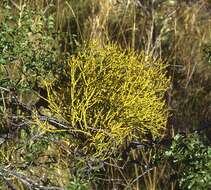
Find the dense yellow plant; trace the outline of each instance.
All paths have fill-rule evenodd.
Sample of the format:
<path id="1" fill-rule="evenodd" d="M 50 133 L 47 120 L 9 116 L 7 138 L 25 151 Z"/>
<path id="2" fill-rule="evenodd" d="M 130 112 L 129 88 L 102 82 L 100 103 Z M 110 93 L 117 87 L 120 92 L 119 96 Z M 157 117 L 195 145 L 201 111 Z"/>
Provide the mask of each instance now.
<path id="1" fill-rule="evenodd" d="M 159 60 L 155 60 L 150 56 L 148 56 L 143 53 L 138 54 L 132 50 L 123 50 L 115 45 L 110 44 L 102 48 L 92 45 L 75 55 L 70 57 L 67 70 L 65 74 L 69 80 L 62 86 L 54 88 L 54 82 L 43 81 L 48 91 L 48 98 L 51 112 L 55 113 L 59 117 L 69 122 L 71 127 L 70 131 L 74 133 L 77 138 L 80 147 L 85 151 L 101 158 L 117 153 L 119 148 L 128 140 L 146 140 L 146 134 L 151 134 L 153 138 L 159 137 L 162 133 L 166 125 L 167 117 L 167 109 L 165 104 L 164 95 L 169 85 L 169 80 L 165 74 L 165 65 Z"/>

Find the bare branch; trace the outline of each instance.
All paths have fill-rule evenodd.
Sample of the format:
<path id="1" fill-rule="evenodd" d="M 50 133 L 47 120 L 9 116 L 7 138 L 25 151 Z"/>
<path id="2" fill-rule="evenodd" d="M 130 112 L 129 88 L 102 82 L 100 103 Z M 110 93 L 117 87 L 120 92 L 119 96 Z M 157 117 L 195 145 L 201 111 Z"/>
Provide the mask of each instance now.
<path id="1" fill-rule="evenodd" d="M 64 190 L 64 188 L 59 187 L 55 187 L 51 186 L 53 187 L 44 186 L 33 180 L 24 175 L 17 172 L 13 170 L 11 170 L 4 168 L 0 168 L 0 175 L 3 176 L 7 175 L 12 176 L 16 178 L 26 185 L 30 188 L 37 190 Z"/>

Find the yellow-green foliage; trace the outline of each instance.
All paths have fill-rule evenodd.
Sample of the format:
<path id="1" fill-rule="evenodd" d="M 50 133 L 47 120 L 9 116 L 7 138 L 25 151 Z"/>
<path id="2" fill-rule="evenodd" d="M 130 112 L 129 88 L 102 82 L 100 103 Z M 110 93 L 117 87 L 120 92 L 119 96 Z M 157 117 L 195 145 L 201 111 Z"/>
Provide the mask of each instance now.
<path id="1" fill-rule="evenodd" d="M 70 80 L 62 87 L 56 90 L 52 87 L 54 83 L 45 81 L 49 96 L 50 109 L 60 117 L 63 118 L 70 123 L 71 127 L 70 131 L 74 132 L 83 150 L 102 158 L 111 154 L 115 154 L 120 147 L 124 144 L 125 140 L 144 140 L 146 134 L 152 134 L 153 137 L 158 137 L 162 132 L 166 125 L 167 117 L 167 111 L 163 97 L 169 85 L 169 81 L 165 75 L 165 67 L 160 60 L 155 61 L 152 57 L 148 56 L 143 53 L 138 54 L 131 50 L 125 51 L 116 46 L 111 44 L 101 48 L 93 44 L 76 55 L 70 57 L 66 74 Z"/>

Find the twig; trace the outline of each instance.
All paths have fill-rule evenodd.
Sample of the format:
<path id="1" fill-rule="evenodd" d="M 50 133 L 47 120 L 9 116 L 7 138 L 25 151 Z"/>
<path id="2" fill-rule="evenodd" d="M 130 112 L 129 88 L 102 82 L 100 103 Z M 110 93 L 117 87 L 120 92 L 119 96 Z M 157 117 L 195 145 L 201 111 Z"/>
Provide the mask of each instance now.
<path id="1" fill-rule="evenodd" d="M 39 115 L 41 116 L 38 116 L 41 122 L 42 121 L 46 121 L 50 124 L 57 128 L 62 129 L 67 129 L 65 130 L 70 129 L 70 127 L 67 123 L 63 123 L 63 122 L 57 120 L 57 119 L 49 117 L 44 115 Z"/>
<path id="2" fill-rule="evenodd" d="M 1 90 L 5 91 L 10 92 L 10 90 L 6 88 L 2 87 L 0 87 Z"/>
<path id="3" fill-rule="evenodd" d="M 129 184 L 130 186 L 137 181 L 146 174 L 155 168 L 156 167 L 153 167 L 149 169 L 144 172 L 140 175 L 138 176 Z"/>
<path id="4" fill-rule="evenodd" d="M 24 175 L 16 172 L 16 171 L 9 170 L 4 168 L 0 168 L 0 175 L 4 176 L 6 174 L 12 176 L 16 178 L 26 185 L 30 188 L 37 190 L 64 190 L 63 188 L 57 187 L 48 187 L 41 185 L 37 182 L 36 182 Z"/>
<path id="5" fill-rule="evenodd" d="M 19 6 L 12 0 L 9 1 L 20 11 L 21 11 L 21 10 L 20 6 Z"/>
<path id="6" fill-rule="evenodd" d="M 10 190 L 16 190 L 16 189 L 12 183 L 8 180 L 0 173 L 0 176 Z"/>

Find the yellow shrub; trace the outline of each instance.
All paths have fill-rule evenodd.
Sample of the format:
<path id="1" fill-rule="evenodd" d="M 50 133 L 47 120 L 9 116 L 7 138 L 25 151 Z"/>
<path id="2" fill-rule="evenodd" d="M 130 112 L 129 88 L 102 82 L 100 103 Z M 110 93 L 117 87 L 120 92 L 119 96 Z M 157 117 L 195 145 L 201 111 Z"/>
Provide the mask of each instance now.
<path id="1" fill-rule="evenodd" d="M 118 152 L 117 150 L 123 145 L 126 140 L 139 140 L 141 141 L 145 139 L 145 135 L 150 133 L 154 138 L 160 136 L 166 125 L 167 117 L 167 111 L 164 99 L 164 95 L 169 85 L 169 81 L 165 75 L 165 67 L 160 60 L 155 61 L 152 57 L 142 54 L 138 54 L 131 50 L 124 51 L 115 45 L 110 44 L 102 48 L 92 45 L 82 51 L 69 59 L 66 75 L 70 81 L 56 90 L 52 87 L 54 82 L 45 82 L 49 95 L 50 110 L 70 123 L 71 127 L 70 131 L 72 131 L 78 139 L 81 148 L 85 151 L 93 154 L 98 157 L 102 158 Z"/>

